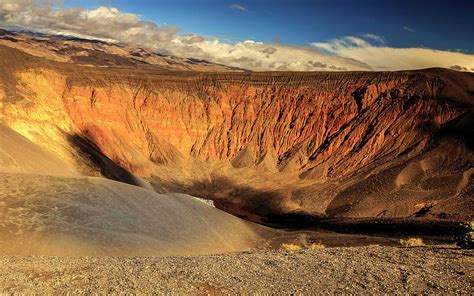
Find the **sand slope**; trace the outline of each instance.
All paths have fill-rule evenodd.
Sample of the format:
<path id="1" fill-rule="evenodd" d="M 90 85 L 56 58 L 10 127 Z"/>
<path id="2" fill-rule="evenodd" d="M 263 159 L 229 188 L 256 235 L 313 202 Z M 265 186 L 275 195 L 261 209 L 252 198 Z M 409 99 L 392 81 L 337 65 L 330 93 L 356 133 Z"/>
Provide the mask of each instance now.
<path id="1" fill-rule="evenodd" d="M 47 255 L 127 255 L 153 255 L 204 254 L 244 250 L 256 245 L 266 229 L 242 220 L 183 194 L 158 194 L 142 188 L 100 178 L 84 177 L 69 178 L 52 176 L 21 174 L 0 174 L 0 254 Z"/>

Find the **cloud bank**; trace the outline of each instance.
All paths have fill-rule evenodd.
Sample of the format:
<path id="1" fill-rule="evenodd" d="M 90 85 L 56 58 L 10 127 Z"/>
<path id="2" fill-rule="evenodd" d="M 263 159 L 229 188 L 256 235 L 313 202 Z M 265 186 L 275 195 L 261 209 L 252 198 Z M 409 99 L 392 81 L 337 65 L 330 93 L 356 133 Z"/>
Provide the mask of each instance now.
<path id="1" fill-rule="evenodd" d="M 474 67 L 474 55 L 457 52 L 444 51 L 424 48 L 394 48 L 385 46 L 383 40 L 375 41 L 379 43 L 371 43 L 361 38 L 349 36 L 320 43 L 311 43 L 314 47 L 340 57 L 344 57 L 354 59 L 369 65 L 374 69 L 379 70 L 397 70 L 416 69 L 434 67 L 441 67 L 454 69 L 454 65 L 460 66 L 463 69 L 470 69 Z"/>
<path id="2" fill-rule="evenodd" d="M 7 27 L 18 27 L 47 33 L 69 35 L 85 38 L 95 38 L 109 41 L 140 45 L 159 52 L 178 56 L 204 59 L 214 62 L 258 71 L 271 70 L 311 71 L 358 70 L 391 70 L 414 69 L 433 67 L 441 67 L 474 71 L 474 55 L 421 48 L 398 48 L 388 47 L 380 36 L 369 34 L 358 36 L 349 36 L 324 42 L 315 42 L 305 46 L 290 46 L 278 44 L 272 44 L 251 40 L 229 43 L 217 38 L 207 38 L 194 34 L 182 34 L 177 26 L 160 26 L 153 22 L 143 20 L 139 15 L 121 11 L 116 8 L 102 6 L 95 9 L 75 8 L 64 8 L 59 0 L 46 0 L 41 2 L 33 0 L 0 0 L 0 25 Z M 231 8 L 244 11 L 233 4 Z"/>

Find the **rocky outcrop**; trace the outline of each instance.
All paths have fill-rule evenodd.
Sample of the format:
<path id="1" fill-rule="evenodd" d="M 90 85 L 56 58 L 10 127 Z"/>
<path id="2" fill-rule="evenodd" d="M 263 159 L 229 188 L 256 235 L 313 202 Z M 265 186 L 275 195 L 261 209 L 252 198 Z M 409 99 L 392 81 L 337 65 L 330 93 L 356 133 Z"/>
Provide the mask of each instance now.
<path id="1" fill-rule="evenodd" d="M 403 72 L 294 73 L 219 73 L 215 74 L 172 72 L 163 73 L 155 70 L 115 68 L 93 68 L 52 62 L 30 56 L 7 47 L 1 47 L 1 56 L 14 55 L 18 62 L 12 72 L 3 66 L 2 81 L 5 97 L 2 101 L 2 121 L 31 140 L 40 144 L 71 162 L 83 159 L 70 139 L 79 138 L 92 144 L 95 149 L 119 165 L 136 174 L 159 181 L 156 185 L 159 190 L 176 190 L 218 200 L 217 205 L 237 213 L 244 210 L 255 213 L 302 211 L 335 215 L 364 216 L 408 216 L 425 207 L 435 208 L 439 202 L 426 202 L 427 199 L 446 200 L 435 185 L 437 177 L 453 178 L 453 189 L 461 177 L 464 186 L 450 195 L 460 199 L 458 205 L 472 200 L 472 149 L 466 141 L 472 136 L 472 113 L 474 86 L 474 75 L 439 69 Z M 462 132 L 448 131 L 461 121 L 465 123 Z M 448 212 L 465 216 L 467 212 L 459 207 Z M 378 181 L 380 185 L 375 191 L 360 193 L 377 187 Z M 229 182 L 214 180 L 225 177 Z M 407 206 L 397 209 L 404 201 Z M 370 195 L 370 202 L 363 202 Z"/>

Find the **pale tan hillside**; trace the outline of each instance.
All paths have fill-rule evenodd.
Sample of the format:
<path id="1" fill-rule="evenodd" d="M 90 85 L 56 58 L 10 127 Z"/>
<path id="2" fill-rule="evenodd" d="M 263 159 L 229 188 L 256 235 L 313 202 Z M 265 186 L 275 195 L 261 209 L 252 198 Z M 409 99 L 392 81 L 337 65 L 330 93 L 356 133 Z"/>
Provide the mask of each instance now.
<path id="1" fill-rule="evenodd" d="M 9 173 L 27 173 L 44 174 L 70 176 L 78 176 L 79 174 L 75 169 L 69 166 L 54 154 L 35 144 L 30 141 L 10 128 L 0 123 L 0 172 Z"/>
<path id="2" fill-rule="evenodd" d="M 100 178 L 84 177 L 61 177 L 25 174 L 8 174 L 0 173 L 0 253 L 4 255 L 103 256 L 193 255 L 248 250 L 261 244 L 263 235 L 272 233 L 266 228 L 247 222 L 208 205 L 189 196 L 181 194 L 160 194 L 134 186 Z"/>

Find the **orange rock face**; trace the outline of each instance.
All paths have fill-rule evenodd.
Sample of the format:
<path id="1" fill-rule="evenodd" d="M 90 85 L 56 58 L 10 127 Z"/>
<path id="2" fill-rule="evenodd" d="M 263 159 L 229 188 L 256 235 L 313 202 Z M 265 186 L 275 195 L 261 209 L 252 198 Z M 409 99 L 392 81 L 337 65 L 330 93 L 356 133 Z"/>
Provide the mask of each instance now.
<path id="1" fill-rule="evenodd" d="M 302 177 L 325 179 L 344 177 L 377 160 L 388 156 L 393 157 L 399 155 L 409 148 L 423 146 L 441 126 L 466 112 L 466 108 L 440 99 L 443 91 L 427 87 L 421 90 L 410 89 L 411 84 L 428 84 L 431 78 L 434 84 L 437 77 L 428 77 L 429 73 L 356 73 L 352 74 L 315 74 L 298 77 L 294 74 L 275 75 L 270 78 L 260 75 L 231 76 L 211 75 L 196 75 L 185 78 L 168 76 L 141 82 L 125 81 L 106 83 L 106 77 L 98 82 L 75 84 L 74 80 L 69 81 L 69 87 L 63 91 L 64 106 L 77 130 L 99 146 L 105 154 L 136 173 L 145 174 L 150 171 L 148 162 L 171 165 L 190 156 L 206 160 L 232 160 L 241 153 L 247 158 L 246 166 L 257 165 L 267 155 L 273 155 L 276 168 L 289 172 L 300 172 Z M 438 81 L 440 90 L 446 86 Z"/>
<path id="2" fill-rule="evenodd" d="M 261 214 L 298 211 L 322 214 L 353 216 L 410 216 L 427 207 L 434 218 L 442 214 L 464 217 L 472 215 L 472 206 L 464 207 L 472 201 L 472 151 L 468 139 L 472 134 L 472 114 L 474 83 L 474 75 L 439 69 L 405 72 L 312 73 L 261 73 L 247 74 L 161 73 L 151 70 L 108 68 L 101 69 L 46 62 L 38 58 L 24 57 L 28 66 L 15 68 L 15 74 L 3 73 L 4 85 L 10 83 L 8 77 L 17 79 L 14 94 L 6 85 L 4 93 L 16 99 L 3 100 L 3 121 L 21 133 L 38 142 L 48 138 L 52 141 L 43 145 L 67 158 L 74 154 L 73 142 L 65 140 L 77 137 L 90 143 L 94 148 L 117 164 L 138 175 L 157 180 L 158 190 L 176 190 L 218 200 L 223 208 L 239 214 L 243 211 Z M 33 119 L 41 123 L 41 128 L 29 126 Z M 438 181 L 449 187 L 449 192 L 437 185 Z M 456 206 L 447 201 L 451 198 L 455 200 Z"/>

